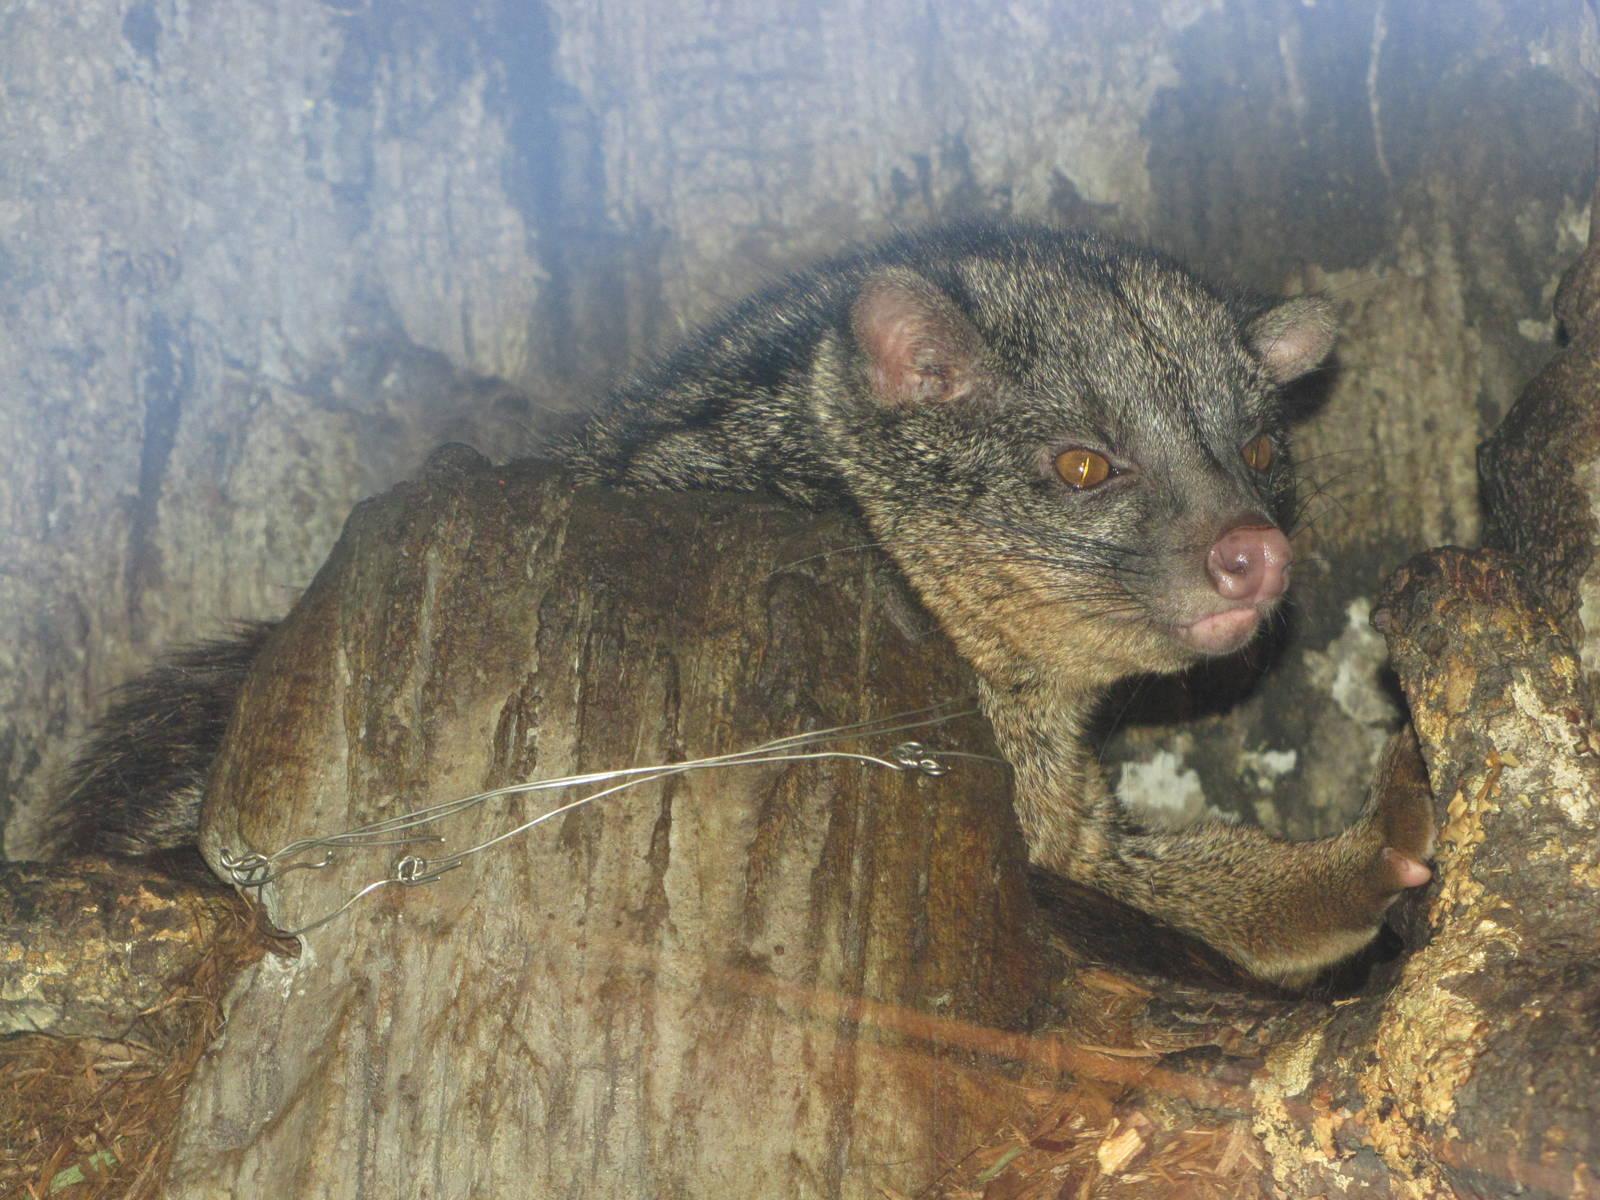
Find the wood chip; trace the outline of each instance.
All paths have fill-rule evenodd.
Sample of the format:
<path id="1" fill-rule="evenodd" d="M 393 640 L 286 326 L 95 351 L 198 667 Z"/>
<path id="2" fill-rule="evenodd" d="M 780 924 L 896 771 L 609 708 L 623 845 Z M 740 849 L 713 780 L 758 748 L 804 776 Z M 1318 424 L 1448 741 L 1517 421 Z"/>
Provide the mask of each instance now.
<path id="1" fill-rule="evenodd" d="M 1251 1136 L 1243 1123 L 1235 1126 L 1229 1138 L 1226 1146 L 1216 1166 L 1216 1173 L 1224 1177 L 1232 1174 L 1247 1153 L 1247 1144 Z"/>
<path id="2" fill-rule="evenodd" d="M 1121 1172 L 1146 1148 L 1149 1132 L 1153 1127 L 1151 1121 L 1139 1114 L 1133 1114 L 1113 1128 L 1096 1150 L 1096 1158 L 1102 1172 L 1109 1177 Z"/>

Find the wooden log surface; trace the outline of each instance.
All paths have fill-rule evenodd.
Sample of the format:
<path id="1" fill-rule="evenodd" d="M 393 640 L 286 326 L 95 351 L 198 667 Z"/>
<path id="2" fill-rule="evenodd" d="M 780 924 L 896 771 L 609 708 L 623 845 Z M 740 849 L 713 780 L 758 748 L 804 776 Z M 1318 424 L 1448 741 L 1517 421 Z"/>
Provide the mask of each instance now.
<path id="1" fill-rule="evenodd" d="M 1038 935 L 1003 764 L 966 758 L 935 779 L 849 762 L 775 764 L 675 777 L 581 810 L 502 845 L 428 886 L 383 890 L 307 936 L 300 959 L 263 961 L 234 988 L 226 1036 L 191 1084 L 169 1183 L 169 1195 L 865 1196 L 918 1187 L 1005 1120 L 1008 1076 L 994 1039 L 1028 1023 L 1050 969 Z M 534 467 L 495 468 L 461 448 L 440 453 L 420 479 L 357 509 L 329 563 L 273 639 L 247 686 L 209 790 L 202 840 L 208 859 L 285 844 L 515 781 L 736 751 L 785 735 L 913 709 L 971 692 L 966 668 L 879 571 L 854 526 L 743 499 L 574 493 L 565 479 Z M 402 852 L 390 847 L 288 875 L 264 895 L 274 923 L 292 929 L 334 910 Z M 454 818 L 443 828 L 452 849 L 498 834 L 546 803 L 495 802 Z M 984 723 L 970 716 L 919 734 L 929 744 L 992 755 Z M 881 753 L 905 734 L 860 747 Z"/>
<path id="2" fill-rule="evenodd" d="M 846 768 L 759 767 L 754 779 L 688 777 L 580 815 L 428 887 L 382 894 L 308 937 L 301 961 L 265 960 L 235 992 L 227 1036 L 191 1091 L 170 1194 L 272 1194 L 305 1180 L 338 1195 L 346 1143 L 383 1148 L 361 1160 L 359 1178 L 403 1196 L 430 1154 L 453 1188 L 538 1168 L 566 1194 L 601 1194 L 617 1182 L 686 1195 L 748 1176 L 763 1194 L 856 1194 L 935 1174 L 996 1126 L 1016 1096 L 1014 1065 L 1083 1112 L 1086 1080 L 1116 1089 L 1084 1180 L 1101 1196 L 1152 1186 L 1138 1163 L 1196 1133 L 1217 1132 L 1234 1195 L 1349 1192 L 1380 1196 L 1585 1196 L 1596 1189 L 1596 900 L 1596 744 L 1576 655 L 1513 563 L 1497 552 L 1444 550 L 1419 557 L 1393 579 L 1378 613 L 1443 815 L 1437 882 L 1401 923 L 1411 947 L 1351 998 L 1301 1001 L 1176 984 L 1141 969 L 1086 966 L 1138 932 L 1080 901 L 1058 936 L 1079 930 L 1051 1036 L 1030 1038 L 1040 983 L 1057 969 L 1040 953 L 998 768 L 925 781 Z M 842 721 L 841 678 L 877 713 L 914 702 L 891 692 L 897 675 L 922 698 L 959 693 L 964 673 L 857 552 L 850 527 L 736 502 L 643 501 L 567 490 L 559 480 L 445 456 L 422 482 L 367 508 L 250 689 L 215 786 L 207 845 L 264 848 L 496 782 L 604 765 L 640 761 L 754 743 L 786 726 Z M 291 876 L 268 899 L 280 925 L 326 913 L 390 860 L 383 854 Z M 71 984 L 89 998 L 117 990 L 106 955 L 88 954 Z M 571 545 L 626 568 L 581 562 L 525 593 L 531 564 L 561 562 Z M 72 893 L 89 885 L 75 867 L 22 883 Z M 1419 786 L 1418 765 L 1399 753 L 1379 786 Z M 961 723 L 927 740 L 984 749 L 981 728 Z M 450 834 L 472 841 L 505 826 L 484 815 Z M 160 986 L 146 977 L 121 1000 L 147 1005 Z M 940 1194 L 972 1193 L 959 1168 L 941 1179 Z M 564 697 L 581 737 L 550 715 Z M 590 681 L 621 679 L 603 703 Z"/>
<path id="3" fill-rule="evenodd" d="M 1256 1127 L 1273 1153 L 1273 1171 L 1285 1188 L 1329 1186 L 1360 1150 L 1374 1151 L 1388 1169 L 1390 1194 L 1424 1196 L 1587 1195 L 1600 1185 L 1600 968 L 1600 842 L 1595 836 L 1600 765 L 1576 656 L 1551 617 L 1538 607 L 1510 562 L 1494 553 L 1441 550 L 1416 559 L 1393 578 L 1374 619 L 1387 638 L 1442 813 L 1436 881 L 1413 931 L 1417 943 L 1389 988 L 1319 1019 L 1300 1014 L 1298 1032 L 1280 1031 L 1258 1092 Z M 1287 1102 L 1296 1096 L 1311 1102 L 1297 1116 Z"/>

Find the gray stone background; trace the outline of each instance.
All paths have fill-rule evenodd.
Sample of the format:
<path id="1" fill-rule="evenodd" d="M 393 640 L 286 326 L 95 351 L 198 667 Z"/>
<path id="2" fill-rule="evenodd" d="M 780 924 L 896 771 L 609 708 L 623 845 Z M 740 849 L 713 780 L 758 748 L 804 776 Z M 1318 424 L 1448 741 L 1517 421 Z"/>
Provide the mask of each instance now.
<path id="1" fill-rule="evenodd" d="M 42 796 L 106 691 L 173 643 L 286 609 L 326 555 L 351 504 L 407 475 L 437 441 L 456 438 L 509 458 L 551 419 L 589 405 L 613 375 L 774 272 L 891 226 L 981 210 L 1099 227 L 1167 247 L 1210 273 L 1268 290 L 1319 288 L 1337 299 L 1346 332 L 1338 367 L 1302 433 L 1313 523 L 1298 535 L 1297 608 L 1265 680 L 1234 670 L 1129 697 L 1140 724 L 1107 747 L 1128 795 L 1258 816 L 1298 836 L 1335 827 L 1349 815 L 1393 709 L 1365 611 L 1381 577 L 1415 549 L 1477 537 L 1474 447 L 1552 350 L 1551 293 L 1586 233 L 1600 53 L 1595 9 L 1580 0 L 1140 0 L 1127 4 L 894 0 L 222 0 L 11 0 L 0 7 L 0 808 L 9 855 L 35 848 Z"/>

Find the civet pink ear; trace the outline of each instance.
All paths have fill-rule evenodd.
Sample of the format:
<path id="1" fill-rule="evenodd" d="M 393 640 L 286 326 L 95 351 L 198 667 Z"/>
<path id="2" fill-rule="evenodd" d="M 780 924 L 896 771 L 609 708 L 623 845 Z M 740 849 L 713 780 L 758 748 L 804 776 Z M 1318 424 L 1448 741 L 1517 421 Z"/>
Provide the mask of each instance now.
<path id="1" fill-rule="evenodd" d="M 1322 364 L 1334 346 L 1337 332 L 1332 306 L 1320 297 L 1305 296 L 1287 300 L 1252 320 L 1246 328 L 1246 338 L 1253 352 L 1276 384 L 1285 384 L 1304 375 Z"/>
<path id="2" fill-rule="evenodd" d="M 976 330 L 952 300 L 929 282 L 910 270 L 889 269 L 867 280 L 851 312 L 852 331 L 869 362 L 873 392 L 886 406 L 903 407 L 954 400 L 972 390 L 982 343 Z"/>

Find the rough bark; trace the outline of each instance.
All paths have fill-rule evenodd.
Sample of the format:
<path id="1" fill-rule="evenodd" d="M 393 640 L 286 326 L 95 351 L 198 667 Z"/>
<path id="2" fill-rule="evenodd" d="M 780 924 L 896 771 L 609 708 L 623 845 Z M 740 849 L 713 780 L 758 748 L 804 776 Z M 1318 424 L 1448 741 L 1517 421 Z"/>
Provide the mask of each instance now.
<path id="1" fill-rule="evenodd" d="M 1059 993 L 1066 1028 L 1049 1038 L 1022 1036 L 1041 962 L 1015 885 L 1022 869 L 1001 794 L 980 776 L 911 783 L 900 777 L 720 779 L 595 810 L 426 889 L 399 892 L 312 934 L 298 964 L 269 959 L 244 978 L 230 1005 L 229 1033 L 191 1090 L 170 1195 L 377 1187 L 408 1195 L 425 1159 L 439 1180 L 491 1188 L 512 1168 L 578 1196 L 616 1185 L 670 1196 L 755 1180 L 749 1194 L 858 1194 L 940 1174 L 1016 1101 L 1015 1068 L 1049 1084 L 1055 1123 L 1088 1122 L 1086 1166 L 1071 1178 L 1101 1195 L 1229 1195 L 1347 1193 L 1377 1196 L 1584 1196 L 1600 1185 L 1595 1094 L 1600 1094 L 1596 741 L 1572 650 L 1501 555 L 1447 550 L 1420 557 L 1396 577 L 1379 612 L 1428 768 L 1397 754 L 1380 786 L 1432 785 L 1445 804 L 1436 889 L 1403 923 L 1411 949 L 1350 1000 L 1295 1003 L 1140 975 L 1137 922 L 1080 901 L 1061 925 L 1072 966 Z M 367 509 L 252 686 L 227 755 L 208 841 L 269 848 L 309 829 L 339 830 L 410 801 L 598 762 L 593 747 L 646 758 L 707 728 L 735 738 L 757 691 L 816 718 L 847 689 L 821 690 L 843 644 L 853 660 L 902 638 L 857 590 L 873 586 L 853 554 L 805 570 L 707 631 L 699 597 L 735 576 L 851 545 L 843 527 L 810 537 L 781 511 L 627 505 L 595 492 L 569 499 L 536 475 L 480 471 L 416 484 L 400 501 Z M 564 581 L 536 578 L 519 613 L 528 568 L 581 543 L 582 572 L 628 545 L 675 560 L 692 582 L 631 583 L 632 571 L 606 576 L 576 619 L 611 645 L 572 662 Z M 320 915 L 385 868 L 385 854 L 346 871 L 292 875 L 272 909 L 285 925 Z M 960 684 L 934 638 L 851 685 L 886 700 L 906 661 L 922 686 Z M 1072 1139 L 1043 1127 L 986 1182 L 995 1196 L 1032 1159 L 1055 1160 Z M 509 556 L 484 512 L 551 522 Z M 579 747 L 557 735 L 562 696 L 587 695 Z M 510 717 L 543 731 L 537 756 L 518 758 Z M 351 1183 L 349 1172 L 331 1137 L 375 1148 Z M 459 585 L 497 559 L 481 612 Z M 684 688 L 665 710 L 661 665 L 670 658 Z M 808 1130 L 825 1145 L 834 1175 L 807 1158 Z M 585 681 L 610 675 L 624 672 L 603 706 Z M 957 1166 L 938 1186 L 958 1195 L 977 1172 Z M 505 824 L 490 819 L 451 834 L 473 839 Z M 733 642 L 732 675 L 708 667 Z M 1197 1168 L 1194 1137 L 1216 1146 Z"/>
<path id="2" fill-rule="evenodd" d="M 1429 902 L 1425 944 L 1409 964 L 1387 1007 L 1396 1020 L 1379 1023 L 1372 1040 L 1385 1055 L 1386 1092 L 1397 1101 L 1387 1121 L 1375 1123 L 1374 1137 L 1394 1137 L 1390 1153 L 1436 1161 L 1443 1179 L 1467 1194 L 1493 1195 L 1514 1183 L 1556 1192 L 1600 1185 L 1600 927 L 1594 918 L 1600 902 L 1600 750 L 1574 650 L 1520 579 L 1514 563 L 1491 552 L 1438 551 L 1407 566 L 1392 582 L 1376 620 L 1387 636 L 1443 811 L 1439 859 L 1440 886 Z"/>
<path id="3" fill-rule="evenodd" d="M 917 778 L 852 763 L 773 765 L 676 778 L 609 799 L 500 846 L 430 885 L 381 892 L 308 935 L 299 961 L 268 961 L 242 978 L 230 1002 L 228 1035 L 191 1084 L 169 1195 L 810 1195 L 871 1196 L 880 1185 L 912 1190 L 995 1129 L 1009 1107 L 990 1040 L 1025 1025 L 1047 976 L 1002 764 L 962 759 L 945 778 Z M 855 528 L 740 499 L 573 494 L 563 478 L 528 467 L 498 470 L 460 449 L 440 454 L 422 478 L 356 510 L 333 556 L 252 673 L 209 790 L 202 844 L 214 865 L 223 851 L 263 850 L 513 781 L 743 749 L 782 735 L 915 708 L 970 691 L 966 670 L 880 577 Z M 265 892 L 273 922 L 292 929 L 334 910 L 401 851 L 340 852 L 327 870 L 293 872 Z M 501 801 L 451 819 L 442 830 L 456 848 L 509 828 L 530 805 Z M 969 717 L 929 731 L 929 743 L 991 753 L 982 722 Z"/>
<path id="4" fill-rule="evenodd" d="M 1546 1195 L 1582 1195 L 1600 1185 L 1600 1055 L 1600 978 L 1595 911 L 1600 898 L 1596 742 L 1575 654 L 1503 557 L 1487 552 L 1444 551 L 1421 557 L 1396 574 L 1375 619 L 1387 637 L 1442 812 L 1436 886 L 1416 930 L 1418 943 L 1387 992 L 1320 1018 L 1302 1013 L 1297 1031 L 1281 1030 L 1257 1091 L 1256 1127 L 1273 1153 L 1273 1173 L 1286 1188 L 1330 1185 L 1361 1146 L 1375 1150 L 1392 1173 L 1389 1190 L 1396 1195 L 1501 1196 L 1522 1188 Z M 1297 1096 L 1309 1105 L 1298 1119 L 1288 1103 Z"/>
<path id="5" fill-rule="evenodd" d="M 1212 1194 L 1581 1197 L 1599 1187 L 1600 971 L 1594 912 L 1600 896 L 1600 749 L 1572 646 L 1505 555 L 1444 549 L 1418 558 L 1392 580 L 1378 612 L 1426 766 L 1399 752 L 1378 787 L 1432 786 L 1443 807 L 1437 886 L 1399 922 L 1409 949 L 1343 1002 L 1218 992 L 1216 966 L 1157 942 L 1153 961 L 1136 917 L 1068 896 L 1054 910 L 1069 969 L 1058 992 L 1063 1032 L 1026 1037 L 1044 973 L 1000 773 L 985 766 L 937 781 L 819 768 L 757 768 L 760 777 L 689 778 L 575 815 L 426 887 L 382 894 L 312 934 L 298 963 L 268 960 L 245 976 L 232 1001 L 228 1034 L 191 1089 L 170 1194 L 385 1191 L 501 1185 L 512 1174 L 566 1194 L 636 1193 L 858 1194 L 929 1180 L 950 1195 L 981 1181 L 999 1197 L 1018 1171 L 1073 1144 L 1049 1123 L 1079 1127 L 1084 1195 Z M 938 638 L 912 628 L 846 527 L 735 500 L 574 495 L 540 472 L 491 470 L 460 452 L 442 456 L 425 479 L 366 507 L 252 681 L 215 782 L 206 846 L 264 849 L 509 780 L 752 744 L 781 732 L 959 692 L 966 679 Z M 388 867 L 392 850 L 289 876 L 267 895 L 276 922 L 290 927 L 320 916 Z M 962 1157 L 1018 1098 L 1017 1072 L 1049 1088 L 1048 1121 L 1008 1158 Z M 505 813 L 481 812 L 449 830 L 458 845 L 506 827 Z M 982 747 L 980 729 L 942 727 L 944 744 Z M 337 1144 L 373 1147 L 352 1171 Z M 1171 982 L 1182 963 L 1205 984 Z"/>

